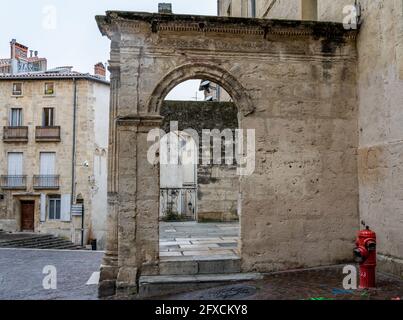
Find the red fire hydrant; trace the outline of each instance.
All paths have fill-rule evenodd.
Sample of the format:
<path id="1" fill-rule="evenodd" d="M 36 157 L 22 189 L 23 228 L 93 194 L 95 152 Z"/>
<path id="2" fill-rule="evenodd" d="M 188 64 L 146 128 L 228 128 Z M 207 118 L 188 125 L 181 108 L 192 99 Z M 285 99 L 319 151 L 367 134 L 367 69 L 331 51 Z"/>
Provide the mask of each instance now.
<path id="1" fill-rule="evenodd" d="M 372 231 L 368 226 L 366 229 L 359 232 L 356 242 L 356 248 L 354 249 L 354 253 L 355 261 L 360 264 L 360 288 L 364 289 L 367 288 L 376 288 L 376 265 L 377 261 L 376 252 L 376 233 Z"/>

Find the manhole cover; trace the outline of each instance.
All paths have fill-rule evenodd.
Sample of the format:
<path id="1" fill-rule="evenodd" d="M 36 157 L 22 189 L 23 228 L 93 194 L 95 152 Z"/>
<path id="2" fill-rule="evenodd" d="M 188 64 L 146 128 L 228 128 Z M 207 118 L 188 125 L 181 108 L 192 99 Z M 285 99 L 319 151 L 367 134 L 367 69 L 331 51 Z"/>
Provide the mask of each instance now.
<path id="1" fill-rule="evenodd" d="M 213 289 L 201 295 L 199 299 L 206 300 L 224 300 L 229 299 L 236 300 L 248 297 L 256 293 L 258 288 L 252 286 L 240 285 L 234 285 L 232 286 L 228 286 L 220 288 Z"/>

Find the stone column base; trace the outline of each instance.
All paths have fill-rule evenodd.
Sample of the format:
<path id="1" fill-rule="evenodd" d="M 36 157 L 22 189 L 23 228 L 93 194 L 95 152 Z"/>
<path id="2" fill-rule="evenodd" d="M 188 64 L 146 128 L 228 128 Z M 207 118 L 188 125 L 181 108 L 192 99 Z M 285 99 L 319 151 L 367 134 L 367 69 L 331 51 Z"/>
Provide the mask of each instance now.
<path id="1" fill-rule="evenodd" d="M 98 297 L 102 299 L 105 298 L 110 298 L 115 296 L 116 294 L 116 281 L 119 269 L 117 266 L 113 266 L 101 265 L 100 274 L 100 276 L 98 288 Z"/>
<path id="2" fill-rule="evenodd" d="M 138 293 L 138 283 L 137 279 L 138 273 L 138 269 L 134 267 L 120 267 L 118 273 L 116 281 L 116 298 L 121 299 L 132 299 L 136 297 Z"/>

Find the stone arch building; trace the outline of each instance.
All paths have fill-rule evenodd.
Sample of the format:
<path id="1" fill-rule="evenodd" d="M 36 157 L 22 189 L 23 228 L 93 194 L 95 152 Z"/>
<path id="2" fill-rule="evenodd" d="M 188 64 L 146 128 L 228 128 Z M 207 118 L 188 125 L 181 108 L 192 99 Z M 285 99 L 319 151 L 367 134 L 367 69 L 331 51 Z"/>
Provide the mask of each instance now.
<path id="1" fill-rule="evenodd" d="M 350 260 L 355 233 L 359 224 L 358 203 L 357 146 L 356 49 L 355 45 L 356 31 L 347 31 L 339 23 L 266 20 L 238 18 L 156 14 L 112 11 L 96 18 L 101 32 L 111 40 L 111 92 L 108 201 L 109 205 L 107 250 L 101 271 L 100 296 L 119 294 L 123 296 L 137 295 L 139 276 L 159 274 L 158 239 L 159 167 L 147 161 L 148 132 L 161 125 L 160 106 L 165 96 L 176 84 L 191 78 L 208 79 L 222 86 L 232 97 L 238 108 L 241 129 L 254 129 L 256 137 L 255 171 L 251 175 L 240 177 L 241 199 L 241 260 L 242 272 L 265 272 L 333 264 Z"/>

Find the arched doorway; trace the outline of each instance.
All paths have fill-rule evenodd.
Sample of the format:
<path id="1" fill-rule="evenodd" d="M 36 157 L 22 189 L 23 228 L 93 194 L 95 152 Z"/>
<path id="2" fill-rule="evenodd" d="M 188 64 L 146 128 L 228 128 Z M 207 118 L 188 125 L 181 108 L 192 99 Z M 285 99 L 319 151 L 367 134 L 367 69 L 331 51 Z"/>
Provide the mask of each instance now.
<path id="1" fill-rule="evenodd" d="M 239 260 L 240 219 L 241 197 L 236 155 L 235 138 L 237 129 L 239 129 L 237 108 L 229 94 L 217 84 L 205 79 L 183 81 L 168 94 L 161 107 L 161 114 L 164 118 L 161 128 L 167 134 L 162 137 L 159 151 L 160 169 L 160 233 L 159 261 L 206 261 L 212 264 L 224 264 L 223 259 L 227 260 L 227 264 L 235 264 L 230 259 Z M 232 272 L 239 272 L 241 268 L 232 268 Z M 177 97 L 183 101 L 171 100 Z"/>

